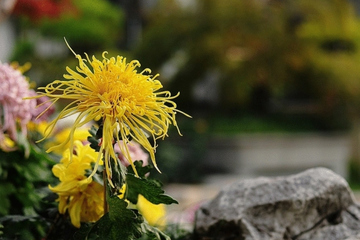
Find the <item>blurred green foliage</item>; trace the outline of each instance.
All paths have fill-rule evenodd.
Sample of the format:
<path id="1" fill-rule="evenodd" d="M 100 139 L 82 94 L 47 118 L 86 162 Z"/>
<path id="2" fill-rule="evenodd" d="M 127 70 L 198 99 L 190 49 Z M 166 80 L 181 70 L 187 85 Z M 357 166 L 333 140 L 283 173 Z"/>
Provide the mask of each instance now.
<path id="1" fill-rule="evenodd" d="M 273 107 L 270 102 L 285 102 L 296 101 L 311 102 L 314 112 L 327 121 L 336 121 L 337 116 L 349 113 L 347 107 L 354 106 L 352 110 L 358 107 L 359 95 L 360 57 L 359 18 L 349 0 L 323 0 L 315 1 L 307 0 L 291 1 L 201 0 L 193 1 L 192 7 L 183 7 L 176 1 L 171 1 L 159 1 L 159 6 L 147 17 L 148 23 L 141 43 L 136 50 L 135 55 L 143 64 L 157 72 L 162 70 L 166 64 L 173 63 L 175 70 L 166 83 L 175 92 L 181 91 L 178 103 L 182 107 L 195 106 L 192 91 L 193 87 L 203 78 L 214 70 L 220 72 L 219 83 L 220 98 L 217 110 L 225 110 L 232 112 L 247 109 L 252 111 L 265 113 Z M 175 57 L 182 53 L 180 60 Z"/>
<path id="2" fill-rule="evenodd" d="M 122 35 L 124 16 L 120 8 L 115 7 L 107 1 L 101 0 L 93 1 L 90 5 L 88 0 L 74 0 L 73 3 L 78 10 L 76 14 L 65 14 L 59 19 L 44 19 L 39 26 L 39 30 L 43 35 L 58 38 L 66 38 L 71 44 L 72 48 L 76 49 L 81 52 L 92 50 L 99 50 L 101 51 L 105 49 L 114 48 Z"/>
<path id="3" fill-rule="evenodd" d="M 57 208 L 54 201 L 56 196 L 50 201 L 52 194 L 47 186 L 55 182 L 51 172 L 51 168 L 54 163 L 45 152 L 36 146 L 31 144 L 29 147 L 29 156 L 25 158 L 25 149 L 21 148 L 17 151 L 9 152 L 0 151 L 1 158 L 0 165 L 0 197 L 1 201 L 0 208 L 0 224 L 4 226 L 3 234 L 0 233 L 0 239 L 39 239 L 45 235 L 49 225 L 46 218 L 51 218 L 48 211 L 52 208 Z"/>
<path id="4" fill-rule="evenodd" d="M 250 1 L 246 0 L 193 0 L 189 6 L 183 6 L 179 0 L 159 0 L 157 7 L 147 15 L 145 29 L 141 43 L 134 51 L 134 55 L 144 66 L 152 69 L 155 73 L 160 72 L 160 78 L 165 86 L 174 93 L 181 92 L 177 100 L 179 108 L 191 113 L 194 118 L 190 123 L 178 121 L 184 136 L 172 146 L 158 146 L 159 168 L 164 172 L 164 181 L 200 182 L 206 160 L 203 153 L 206 147 L 207 137 L 213 134 L 223 134 L 230 135 L 242 133 L 267 132 L 289 132 L 339 130 L 349 129 L 350 121 L 359 114 L 360 104 L 360 55 L 359 16 L 349 1 L 345 0 Z M 195 102 L 193 88 L 209 76 L 217 75 L 219 96 L 212 96 L 218 99 L 216 104 Z M 165 175 L 171 172 L 171 176 Z"/>
<path id="5" fill-rule="evenodd" d="M 77 54 L 88 53 L 90 57 L 93 54 L 99 55 L 104 51 L 109 51 L 113 56 L 119 53 L 117 47 L 123 36 L 124 24 L 124 14 L 121 8 L 115 6 L 106 0 L 98 0 L 91 3 L 85 0 L 72 0 L 75 10 L 71 11 L 66 11 L 58 18 L 49 18 L 43 17 L 38 21 L 34 22 L 25 17 L 19 16 L 13 19 L 18 33 L 18 37 L 10 61 L 16 61 L 22 64 L 30 62 L 32 67 L 28 75 L 39 85 L 44 85 L 56 79 L 61 79 L 65 71 L 66 66 L 72 67 L 76 66 L 77 61 L 70 51 L 66 46 L 65 39 Z M 47 46 L 46 56 L 42 56 L 39 49 Z"/>
<path id="6" fill-rule="evenodd" d="M 160 72 L 163 84 L 174 93 L 181 92 L 178 102 L 180 109 L 209 107 L 194 100 L 193 89 L 201 81 L 211 75 L 218 75 L 217 84 L 220 96 L 214 96 L 216 104 L 213 110 L 232 113 L 248 111 L 258 113 L 267 113 L 271 111 L 281 111 L 286 112 L 288 108 L 294 108 L 294 103 L 305 103 L 301 110 L 323 119 L 332 128 L 340 127 L 350 111 L 354 116 L 358 114 L 360 84 L 358 79 L 360 58 L 359 49 L 360 40 L 358 31 L 359 25 L 359 18 L 350 2 L 346 0 L 320 0 L 315 2 L 310 0 L 289 1 L 203 0 L 194 0 L 189 7 L 182 6 L 178 0 L 159 0 L 158 5 L 150 11 L 144 11 L 145 30 L 140 43 L 134 51 L 125 55 L 132 55 L 141 62 L 142 66 L 151 68 L 154 73 Z M 98 54 L 107 49 L 112 54 L 124 54 L 118 47 L 124 33 L 125 14 L 122 9 L 105 0 L 100 0 L 90 4 L 84 0 L 73 0 L 76 10 L 66 13 L 57 19 L 43 19 L 39 22 L 31 24 L 29 20 L 17 19 L 16 23 L 19 30 L 19 38 L 12 59 L 21 63 L 32 62 L 33 67 L 29 75 L 41 85 L 62 77 L 65 65 L 72 67 L 76 65 L 76 60 L 65 47 L 65 56 L 60 54 L 45 58 L 37 55 L 36 41 L 45 37 L 65 46 L 64 36 L 76 53 Z M 162 74 L 170 67 L 172 74 Z"/>

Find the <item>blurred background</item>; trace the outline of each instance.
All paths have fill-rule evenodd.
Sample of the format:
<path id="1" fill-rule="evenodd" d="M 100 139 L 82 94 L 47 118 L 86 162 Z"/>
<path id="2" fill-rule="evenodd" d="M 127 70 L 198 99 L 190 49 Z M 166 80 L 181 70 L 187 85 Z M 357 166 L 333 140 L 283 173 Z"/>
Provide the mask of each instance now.
<path id="1" fill-rule="evenodd" d="M 178 121 L 183 137 L 177 136 L 175 127 L 167 139 L 158 143 L 157 162 L 163 173 L 157 177 L 166 183 L 220 183 L 225 179 L 266 175 L 283 175 L 318 166 L 328 167 L 344 177 L 355 187 L 360 183 L 360 1 L 345 0 L 168 0 L 0 0 L 0 61 L 26 63 L 31 61 L 32 67 L 26 74 L 40 87 L 56 79 L 62 79 L 66 66 L 74 68 L 78 62 L 66 45 L 64 38 L 76 53 L 100 56 L 103 51 L 109 51 L 108 56 L 122 55 L 130 59 L 138 59 L 144 68 L 150 68 L 154 74 L 159 73 L 164 88 L 181 95 L 176 99 L 179 109 L 193 116 L 191 120 L 179 114 Z"/>

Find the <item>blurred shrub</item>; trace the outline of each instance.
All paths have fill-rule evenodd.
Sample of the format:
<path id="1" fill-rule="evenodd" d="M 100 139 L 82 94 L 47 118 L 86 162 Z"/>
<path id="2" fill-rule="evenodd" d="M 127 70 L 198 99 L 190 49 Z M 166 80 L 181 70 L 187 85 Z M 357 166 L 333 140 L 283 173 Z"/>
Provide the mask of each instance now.
<path id="1" fill-rule="evenodd" d="M 181 91 L 179 104 L 184 106 L 196 106 L 193 95 L 194 86 L 215 72 L 219 72 L 218 82 L 219 98 L 217 110 L 226 110 L 232 112 L 242 109 L 263 113 L 274 109 L 271 102 L 299 102 L 312 103 L 301 110 L 311 114 L 315 114 L 329 122 L 342 114 L 346 114 L 345 106 L 358 101 L 360 68 L 359 47 L 359 19 L 348 0 L 322 0 L 318 1 L 304 0 L 294 1 L 198 0 L 193 2 L 192 7 L 183 7 L 176 1 L 159 1 L 159 5 L 147 18 L 148 24 L 141 43 L 137 49 L 136 56 L 145 66 L 166 73 L 166 67 L 172 69 L 172 74 L 163 74 L 161 78 L 165 78 L 174 92 Z"/>
<path id="2" fill-rule="evenodd" d="M 0 197 L 1 201 L 0 208 L 0 226 L 4 225 L 4 239 L 39 239 L 44 236 L 49 226 L 46 220 L 51 213 L 45 212 L 51 208 L 57 209 L 54 203 L 56 195 L 51 200 L 46 198 L 51 196 L 50 191 L 47 186 L 55 182 L 55 180 L 51 173 L 51 168 L 54 163 L 44 151 L 34 145 L 30 145 L 30 154 L 28 158 L 24 157 L 24 151 L 20 150 L 12 152 L 4 152 L 0 150 L 1 159 L 0 164 Z"/>
<path id="3" fill-rule="evenodd" d="M 88 0 L 73 0 L 73 3 L 76 9 L 75 13 L 65 14 L 59 19 L 51 19 L 47 18 L 43 20 L 39 26 L 39 30 L 43 35 L 58 38 L 65 38 L 70 42 L 72 47 L 78 49 L 82 52 L 96 49 L 101 50 L 115 47 L 122 35 L 123 23 L 123 13 L 120 8 L 114 6 L 107 1 L 101 0 L 93 1 L 90 5 Z"/>
<path id="4" fill-rule="evenodd" d="M 105 0 L 100 0 L 94 1 L 90 4 L 85 0 L 63 0 L 59 1 L 51 0 L 19 0 L 15 7 L 14 12 L 17 22 L 17 26 L 20 31 L 20 37 L 32 37 L 33 33 L 29 34 L 28 31 L 31 30 L 39 33 L 43 36 L 62 40 L 66 38 L 74 48 L 80 48 L 85 51 L 112 48 L 117 45 L 118 41 L 122 36 L 124 17 L 122 10 Z"/>
<path id="5" fill-rule="evenodd" d="M 180 89 L 185 104 L 191 103 L 191 87 L 210 70 L 215 69 L 220 70 L 221 74 L 219 87 L 221 92 L 221 105 L 227 107 L 232 106 L 237 107 L 247 104 L 252 90 L 255 86 L 265 84 L 275 89 L 280 87 L 286 77 L 288 63 L 284 59 L 284 52 L 292 42 L 291 35 L 284 26 L 286 22 L 283 12 L 276 6 L 268 6 L 258 1 L 237 1 L 233 0 L 227 1 L 212 0 L 206 1 L 199 0 L 191 11 L 175 4 L 175 1 L 163 1 L 149 18 L 149 26 L 144 36 L 143 43 L 138 50 L 138 55 L 141 61 L 153 68 L 160 67 L 180 49 L 186 52 L 186 62 L 179 69 L 171 81 L 174 89 Z M 156 50 L 149 46 L 157 44 Z"/>
<path id="6" fill-rule="evenodd" d="M 306 57 L 308 68 L 311 66 L 314 74 L 308 77 L 316 76 L 312 80 L 311 87 L 317 90 L 317 94 L 327 109 L 333 108 L 340 103 L 344 107 L 348 107 L 351 112 L 355 111 L 358 112 L 360 98 L 360 83 L 359 79 L 360 73 L 360 68 L 358 67 L 360 63 L 360 34 L 358 30 L 360 26 L 360 20 L 352 5 L 345 1 L 337 0 L 327 1 L 323 0 L 316 4 L 311 1 L 303 1 L 299 6 L 303 13 L 305 21 L 297 29 L 297 36 L 306 48 L 304 54 Z"/>
<path id="7" fill-rule="evenodd" d="M 94 1 L 90 4 L 85 0 L 19 0 L 14 10 L 14 16 L 13 20 L 18 31 L 18 36 L 12 56 L 10 60 L 19 62 L 21 64 L 28 62 L 32 62 L 32 67 L 29 73 L 30 77 L 36 81 L 38 85 L 43 85 L 55 79 L 60 79 L 65 72 L 65 66 L 75 67 L 77 60 L 70 56 L 71 52 L 65 45 L 64 37 L 77 54 L 82 54 L 86 51 L 90 56 L 106 50 L 113 54 L 117 53 L 117 45 L 122 37 L 124 26 L 124 15 L 122 9 L 105 0 L 100 0 Z M 48 14 L 54 12 L 55 10 L 56 14 Z"/>

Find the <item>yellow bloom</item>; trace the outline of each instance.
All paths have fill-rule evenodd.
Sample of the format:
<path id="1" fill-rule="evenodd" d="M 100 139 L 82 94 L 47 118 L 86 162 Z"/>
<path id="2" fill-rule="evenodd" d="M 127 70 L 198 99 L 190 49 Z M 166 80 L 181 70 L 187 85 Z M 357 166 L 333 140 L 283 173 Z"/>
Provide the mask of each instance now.
<path id="1" fill-rule="evenodd" d="M 81 226 L 81 222 L 95 222 L 103 216 L 104 212 L 104 187 L 86 176 L 86 171 L 91 169 L 91 164 L 95 162 L 97 158 L 97 153 L 88 145 L 84 145 L 79 141 L 74 141 L 74 153 L 72 159 L 70 159 L 71 154 L 69 149 L 64 152 L 63 157 L 60 162 L 53 167 L 52 171 L 55 176 L 59 178 L 60 182 L 57 186 L 53 187 L 49 186 L 50 190 L 56 193 L 59 197 L 57 200 L 59 203 L 58 209 L 61 214 L 69 213 L 71 222 L 74 226 L 79 228 Z M 154 205 L 141 195 L 139 195 L 137 205 L 132 207 L 136 207 L 150 225 L 161 227 L 166 226 L 165 216 L 166 212 L 164 204 Z M 124 198 L 124 194 L 126 190 L 126 185 L 123 186 L 120 192 L 119 198 Z M 101 160 L 100 165 L 104 164 Z"/>
<path id="2" fill-rule="evenodd" d="M 0 139 L 0 149 L 3 151 L 8 152 L 13 151 L 17 149 L 16 144 L 7 134 L 4 134 L 3 137 L 3 139 Z"/>
<path id="3" fill-rule="evenodd" d="M 67 142 L 67 144 L 63 144 L 60 143 L 66 142 L 67 139 L 71 131 L 71 128 L 65 128 L 61 130 L 62 131 L 56 133 L 54 137 L 54 142 L 49 142 L 48 148 L 49 147 L 60 145 L 61 144 L 61 146 L 61 148 L 58 147 L 54 149 L 54 152 L 60 154 L 67 149 L 69 149 L 70 145 L 70 142 Z M 87 141 L 87 137 L 91 135 L 90 134 L 88 130 L 83 128 L 78 128 L 80 129 L 76 129 L 73 134 L 73 141 L 78 141 L 76 140 L 83 141 L 81 142 Z"/>
<path id="4" fill-rule="evenodd" d="M 29 62 L 28 62 L 21 66 L 18 62 L 13 62 L 9 65 L 15 69 L 21 72 L 22 73 L 24 73 L 28 71 L 31 67 L 31 63 Z"/>
<path id="5" fill-rule="evenodd" d="M 76 114 L 78 115 L 66 140 L 57 146 L 61 148 L 70 142 L 71 149 L 75 130 L 91 121 L 102 119 L 103 131 L 100 152 L 93 173 L 94 174 L 99 162 L 101 153 L 104 153 L 105 167 L 109 182 L 112 184 L 111 179 L 110 158 L 116 158 L 113 146 L 115 139 L 119 143 L 119 147 L 136 172 L 127 145 L 131 138 L 142 145 L 149 152 L 152 162 L 157 169 L 155 158 L 156 139 L 166 137 L 170 123 L 177 127 L 175 116 L 177 112 L 183 113 L 176 109 L 176 104 L 171 100 L 179 95 L 173 96 L 167 91 L 159 91 L 163 85 L 155 78 L 159 75 L 145 75 L 151 71 L 146 69 L 139 73 L 135 69 L 141 66 L 137 60 L 126 64 L 126 59 L 120 56 L 107 59 L 104 51 L 102 62 L 93 56 L 90 60 L 87 54 L 85 59 L 74 53 L 80 64 L 75 71 L 67 67 L 68 74 L 63 75 L 66 80 L 57 80 L 39 89 L 44 90 L 39 96 L 48 96 L 54 104 L 60 99 L 65 99 L 71 101 L 49 125 L 45 138 L 51 133 L 59 119 Z M 154 145 L 149 142 L 148 136 L 152 137 Z M 51 147 L 48 151 L 53 151 L 57 147 Z M 123 140 L 121 145 L 119 139 Z"/>
<path id="6" fill-rule="evenodd" d="M 71 131 L 71 128 L 67 127 L 64 128 L 60 130 L 56 130 L 53 134 L 46 136 L 48 137 L 52 137 L 51 141 L 48 141 L 45 145 L 46 148 L 50 148 L 58 145 L 66 141 Z M 36 122 L 30 121 L 27 125 L 28 130 L 30 131 L 37 132 L 44 136 L 47 128 L 49 124 L 47 121 Z M 75 130 L 73 134 L 73 141 L 75 141 L 79 140 L 79 141 L 83 142 L 87 141 L 87 137 L 90 136 L 89 130 L 84 128 L 80 128 Z M 67 142 L 67 144 L 63 144 L 59 147 L 56 148 L 52 151 L 60 155 L 66 150 L 70 148 L 70 142 Z"/>
<path id="7" fill-rule="evenodd" d="M 47 127 L 48 123 L 49 122 L 43 121 L 37 122 L 31 121 L 27 124 L 27 128 L 29 131 L 38 132 L 42 135 L 44 135 L 46 127 Z"/>
<path id="8" fill-rule="evenodd" d="M 154 204 L 149 201 L 143 196 L 140 193 L 138 196 L 138 201 L 136 205 L 134 205 L 129 202 L 128 201 L 130 208 L 136 208 L 141 214 L 148 223 L 152 226 L 161 227 L 165 227 L 166 225 L 166 208 L 164 204 Z M 122 192 L 118 196 L 121 200 L 122 198 L 123 200 L 126 189 L 126 185 L 124 184 L 120 192 Z"/>
<path id="9" fill-rule="evenodd" d="M 165 217 L 166 213 L 166 209 L 164 204 L 158 204 L 156 205 L 150 202 L 144 197 L 140 194 L 139 193 L 138 201 L 136 206 L 139 211 L 141 214 L 147 221 L 150 225 L 160 227 L 165 227 L 166 225 L 166 221 Z"/>
<path id="10" fill-rule="evenodd" d="M 92 169 L 91 164 L 95 162 L 97 158 L 97 153 L 87 145 L 83 145 L 80 141 L 75 141 L 74 146 L 75 153 L 70 161 L 70 150 L 65 151 L 60 163 L 55 165 L 52 170 L 54 175 L 59 178 L 60 182 L 57 186 L 53 187 L 49 186 L 50 190 L 58 194 L 59 207 L 59 211 L 62 215 L 68 210 L 72 224 L 76 227 L 80 227 L 80 222 L 93 222 L 98 220 L 102 216 L 104 211 L 103 206 L 104 197 L 103 194 L 104 189 L 102 185 L 93 181 L 85 175 L 87 170 Z"/>
<path id="11" fill-rule="evenodd" d="M 5 137 L 4 144 L 10 148 L 16 147 L 15 146 L 15 142 L 10 139 L 6 134 Z"/>
<path id="12" fill-rule="evenodd" d="M 104 189 L 103 186 L 96 182 L 90 182 L 90 183 L 81 185 L 80 183 L 76 186 L 72 186 L 72 189 L 66 187 L 64 183 L 50 189 L 60 195 L 58 199 L 59 203 L 59 213 L 64 214 L 67 210 L 69 213 L 71 222 L 75 227 L 79 228 L 82 222 L 95 222 L 100 219 L 104 212 L 103 205 L 103 193 Z"/>

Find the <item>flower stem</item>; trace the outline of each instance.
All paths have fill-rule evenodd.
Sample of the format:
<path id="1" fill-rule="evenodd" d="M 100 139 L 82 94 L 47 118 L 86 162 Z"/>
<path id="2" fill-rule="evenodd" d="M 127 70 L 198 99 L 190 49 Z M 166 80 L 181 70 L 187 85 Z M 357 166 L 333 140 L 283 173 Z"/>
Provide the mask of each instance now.
<path id="1" fill-rule="evenodd" d="M 105 205 L 103 205 L 104 211 L 104 216 L 108 211 L 107 196 L 107 179 L 106 172 L 104 169 L 103 173 L 103 177 L 104 191 L 104 200 L 103 204 Z"/>

